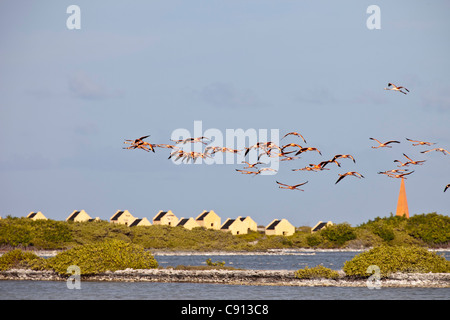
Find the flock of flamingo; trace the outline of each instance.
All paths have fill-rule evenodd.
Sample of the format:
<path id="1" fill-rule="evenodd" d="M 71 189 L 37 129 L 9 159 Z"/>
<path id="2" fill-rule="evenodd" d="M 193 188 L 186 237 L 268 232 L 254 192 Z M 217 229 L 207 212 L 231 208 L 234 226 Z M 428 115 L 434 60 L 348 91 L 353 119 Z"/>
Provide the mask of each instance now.
<path id="1" fill-rule="evenodd" d="M 272 171 L 276 172 L 276 170 L 268 167 L 262 168 L 258 167 L 266 163 L 258 161 L 265 156 L 270 157 L 279 157 L 279 161 L 291 161 L 299 158 L 299 155 L 306 152 L 316 152 L 320 155 L 322 155 L 321 151 L 314 147 L 304 147 L 298 143 L 307 143 L 305 138 L 298 132 L 293 131 L 285 134 L 281 140 L 291 136 L 298 137 L 301 141 L 289 143 L 279 146 L 270 141 L 266 142 L 259 142 L 242 150 L 238 150 L 224 147 L 210 146 L 207 145 L 213 141 L 205 136 L 178 140 L 171 140 L 175 144 L 153 144 L 143 140 L 151 136 L 147 135 L 136 139 L 128 139 L 123 142 L 130 145 L 123 149 L 140 149 L 150 152 L 155 152 L 155 148 L 167 148 L 172 150 L 168 159 L 174 158 L 175 161 L 179 160 L 187 162 L 191 160 L 195 163 L 198 158 L 211 158 L 215 153 L 220 152 L 239 153 L 243 151 L 246 157 L 252 150 L 259 151 L 257 160 L 254 164 L 247 161 L 241 162 L 247 166 L 241 169 L 235 169 L 238 173 L 255 176 L 267 171 Z M 377 173 L 393 178 L 407 179 L 407 176 L 415 172 L 407 169 L 410 165 L 422 165 L 427 160 L 414 160 L 404 153 L 402 155 L 407 159 L 403 161 L 397 160 L 392 161 L 398 164 L 398 168 Z M 316 171 L 330 170 L 327 165 L 335 164 L 337 167 L 341 167 L 340 163 L 336 160 L 345 159 L 349 159 L 356 163 L 355 158 L 349 154 L 337 154 L 330 159 L 298 169 L 292 169 L 292 171 Z M 399 140 L 390 140 L 382 142 L 374 138 L 368 138 L 378 143 L 376 146 L 370 146 L 374 149 L 385 148 L 392 148 L 392 144 L 400 144 Z M 200 143 L 206 146 L 202 152 L 184 151 L 181 146 L 189 143 Z M 299 187 L 308 183 L 308 181 L 292 185 L 283 183 L 276 181 L 280 189 L 305 191 Z M 349 172 L 339 173 L 335 185 L 346 177 L 353 176 L 360 179 L 365 177 L 357 171 L 347 171 Z M 388 87 L 384 90 L 391 90 L 407 94 L 403 89 L 409 92 L 407 88 L 388 83 Z M 414 146 L 432 146 L 434 143 L 406 138 Z M 423 154 L 435 151 L 450 155 L 450 152 L 442 148 L 435 148 L 421 151 Z M 450 183 L 444 187 L 444 192 L 450 188 Z M 293 150 L 289 148 L 297 148 Z"/>
<path id="2" fill-rule="evenodd" d="M 416 171 L 409 171 L 409 169 L 393 169 L 388 171 L 378 172 L 378 174 L 383 174 L 389 177 L 393 178 L 397 178 L 408 179 L 404 176 L 410 175 Z M 409 167 L 409 165 L 423 165 L 427 160 L 414 160 L 403 152 L 403 156 L 407 159 L 404 162 L 397 159 L 392 161 L 395 163 L 398 163 L 397 168 Z M 436 144 L 434 143 L 428 142 L 406 138 L 406 140 L 412 142 L 412 146 L 430 146 Z M 391 148 L 388 144 L 393 143 L 400 143 L 400 141 L 393 140 L 382 143 L 376 139 L 370 138 L 371 139 L 377 141 L 380 145 L 372 148 L 386 147 Z M 426 153 L 434 151 L 438 151 L 443 153 L 445 155 L 450 153 L 446 150 L 442 148 L 434 148 L 429 150 L 421 151 L 421 153 Z M 444 187 L 444 192 L 450 187 L 450 183 Z"/>

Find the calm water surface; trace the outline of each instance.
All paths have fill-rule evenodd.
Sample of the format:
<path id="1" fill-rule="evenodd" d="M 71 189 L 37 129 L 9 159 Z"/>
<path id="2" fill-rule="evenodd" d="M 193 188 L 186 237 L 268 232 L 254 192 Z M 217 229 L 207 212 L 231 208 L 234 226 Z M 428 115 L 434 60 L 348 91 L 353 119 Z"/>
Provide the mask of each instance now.
<path id="1" fill-rule="evenodd" d="M 206 254 L 185 256 L 171 255 L 161 255 L 155 254 L 155 257 L 161 267 L 184 265 L 206 265 L 206 259 L 210 258 L 212 262 L 221 261 L 225 262 L 225 266 L 231 266 L 236 268 L 266 270 L 296 270 L 307 267 L 311 267 L 322 264 L 326 267 L 336 270 L 341 269 L 346 261 L 351 259 L 360 252 L 347 252 L 309 252 L 293 253 L 288 255 L 278 254 L 268 254 L 236 255 L 230 254 L 210 255 Z"/>
<path id="2" fill-rule="evenodd" d="M 400 299 L 405 300 L 450 300 L 450 289 L 446 288 L 390 288 L 372 289 L 364 288 L 314 287 L 255 286 L 210 284 L 171 283 L 125 282 L 81 282 L 81 289 L 68 289 L 64 281 L 0 281 L 0 300 L 95 300 L 99 299 L 106 300 L 169 300 L 297 300 L 334 299 L 351 300 L 356 299 L 361 300 L 368 299 L 373 300 L 377 299 L 390 300 Z"/>
<path id="3" fill-rule="evenodd" d="M 339 270 L 343 268 L 345 262 L 352 259 L 356 255 L 362 253 L 355 251 L 320 251 L 316 252 L 300 252 L 289 254 L 267 254 L 235 255 L 231 254 L 209 255 L 208 254 L 184 256 L 170 255 L 161 255 L 155 254 L 155 257 L 161 267 L 184 265 L 206 265 L 206 259 L 210 258 L 212 262 L 221 261 L 225 262 L 225 266 L 231 266 L 236 268 L 266 270 L 296 270 L 307 267 L 313 267 L 320 264 L 328 268 L 335 270 Z M 450 261 L 450 251 L 436 252 L 444 257 Z"/>

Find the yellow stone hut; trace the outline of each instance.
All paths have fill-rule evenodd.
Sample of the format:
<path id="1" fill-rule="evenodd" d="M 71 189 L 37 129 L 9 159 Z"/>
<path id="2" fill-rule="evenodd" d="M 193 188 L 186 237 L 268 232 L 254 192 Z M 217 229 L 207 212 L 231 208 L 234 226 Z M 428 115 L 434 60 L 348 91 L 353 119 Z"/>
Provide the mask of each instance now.
<path id="1" fill-rule="evenodd" d="M 232 219 L 228 218 L 221 227 L 220 229 L 221 231 L 230 232 L 234 235 L 244 234 L 248 234 L 248 229 L 246 224 L 239 219 L 240 218 Z"/>
<path id="2" fill-rule="evenodd" d="M 150 221 L 146 218 L 145 217 L 141 219 L 137 218 L 129 225 L 129 227 L 140 226 L 151 226 L 151 225 Z"/>
<path id="3" fill-rule="evenodd" d="M 213 210 L 207 211 L 205 210 L 195 219 L 198 225 L 205 228 L 219 230 L 221 226 L 221 219 Z"/>
<path id="4" fill-rule="evenodd" d="M 27 216 L 27 218 L 29 218 L 33 220 L 47 220 L 47 218 L 42 214 L 43 213 L 39 211 L 37 212 L 30 212 Z"/>
<path id="5" fill-rule="evenodd" d="M 91 218 L 89 214 L 87 214 L 85 210 L 74 210 L 66 219 L 66 221 L 83 222 L 88 221 L 92 221 L 95 220 Z"/>
<path id="6" fill-rule="evenodd" d="M 285 219 L 275 219 L 270 223 L 269 223 L 265 229 L 265 234 L 268 235 L 278 235 L 289 236 L 294 234 L 295 232 L 295 227 L 291 224 Z"/>
<path id="7" fill-rule="evenodd" d="M 160 225 L 177 226 L 179 220 L 171 210 L 167 211 L 164 211 L 160 210 L 157 215 L 153 218 L 153 225 Z"/>
<path id="8" fill-rule="evenodd" d="M 257 223 L 249 216 L 243 217 L 239 216 L 238 219 L 239 219 L 246 225 L 247 229 L 247 234 L 248 232 L 249 231 L 257 231 Z"/>
<path id="9" fill-rule="evenodd" d="M 199 226 L 195 220 L 192 217 L 188 218 L 187 218 L 181 217 L 177 225 L 178 226 L 183 227 L 189 230 L 191 230 L 196 227 L 200 227 Z"/>
<path id="10" fill-rule="evenodd" d="M 127 210 L 119 210 L 110 218 L 110 222 L 113 223 L 120 224 L 129 225 L 135 221 L 137 219 Z"/>
<path id="11" fill-rule="evenodd" d="M 326 222 L 322 221 L 320 221 L 312 228 L 311 229 L 311 233 L 313 233 L 322 230 L 322 229 L 332 225 L 334 224 L 330 221 Z"/>

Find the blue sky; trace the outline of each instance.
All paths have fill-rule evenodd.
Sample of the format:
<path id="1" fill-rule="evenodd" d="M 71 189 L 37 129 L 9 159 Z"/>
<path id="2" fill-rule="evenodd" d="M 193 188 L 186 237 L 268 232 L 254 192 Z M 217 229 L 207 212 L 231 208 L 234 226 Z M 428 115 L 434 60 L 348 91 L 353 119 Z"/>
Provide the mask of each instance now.
<path id="1" fill-rule="evenodd" d="M 204 210 L 214 210 L 223 218 L 250 215 L 257 223 L 265 225 L 275 218 L 286 218 L 296 226 L 313 225 L 321 219 L 357 225 L 378 216 L 386 216 L 395 211 L 400 181 L 376 173 L 396 168 L 395 159 L 404 160 L 403 153 L 416 160 L 427 160 L 423 166 L 410 167 L 414 172 L 406 181 L 410 215 L 433 212 L 449 215 L 450 194 L 442 190 L 450 181 L 450 156 L 435 152 L 422 154 L 426 147 L 413 147 L 405 138 L 435 142 L 434 147 L 450 148 L 450 57 L 448 2 L 374 1 L 268 1 L 263 0 L 225 1 L 20 1 L 4 0 L 0 5 L 0 215 L 25 216 L 31 211 L 42 211 L 48 218 L 63 220 L 74 210 L 85 210 L 92 216 L 107 220 L 118 210 L 128 209 L 134 216 L 152 218 L 160 210 L 171 210 L 179 217 L 195 217 Z M 193 132 L 195 121 L 202 121 L 202 129 L 278 129 L 281 136 L 290 131 L 302 132 L 308 142 L 305 146 L 317 147 L 323 154 L 305 153 L 298 159 L 281 165 L 277 175 L 251 177 L 237 173 L 242 164 L 206 165 L 175 165 L 168 158 L 168 149 L 157 149 L 155 154 L 139 150 L 123 150 L 123 141 L 150 134 L 149 143 L 169 143 L 173 130 L 184 128 Z M 339 153 L 353 154 L 357 163 L 342 159 L 341 168 L 330 166 L 330 171 L 308 172 L 290 170 L 332 158 Z M 367 7 L 374 4 L 381 8 L 381 30 L 370 30 L 366 27 Z M 73 3 L 81 8 L 81 30 L 68 30 L 66 8 Z M 390 149 L 373 149 L 371 138 L 402 141 Z M 305 192 L 278 189 L 275 180 L 290 184 L 309 181 L 303 188 Z M 408 95 L 383 90 L 389 81 L 406 87 L 411 91 Z M 357 171 L 364 175 L 364 179 L 349 177 L 336 184 L 338 173 Z M 293 136 L 283 142 L 298 142 Z"/>

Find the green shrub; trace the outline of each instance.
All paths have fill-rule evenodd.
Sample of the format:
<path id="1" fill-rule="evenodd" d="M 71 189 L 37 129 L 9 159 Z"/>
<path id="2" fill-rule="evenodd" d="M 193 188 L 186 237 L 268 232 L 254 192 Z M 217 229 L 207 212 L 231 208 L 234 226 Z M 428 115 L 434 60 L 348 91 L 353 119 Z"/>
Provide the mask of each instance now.
<path id="1" fill-rule="evenodd" d="M 392 228 L 385 225 L 381 223 L 375 223 L 377 224 L 373 224 L 371 227 L 372 232 L 380 237 L 383 241 L 388 242 L 394 239 L 394 232 Z"/>
<path id="2" fill-rule="evenodd" d="M 64 247 L 68 242 L 72 240 L 72 234 L 66 222 L 47 219 L 49 220 L 32 220 L 28 218 L 18 218 L 8 217 L 5 219 L 0 219 L 0 245 L 19 246 L 28 247 L 26 246 L 31 246 L 42 249 L 59 249 Z"/>
<path id="3" fill-rule="evenodd" d="M 212 262 L 212 260 L 213 259 L 209 258 L 206 260 L 206 264 L 209 266 L 217 266 L 222 267 L 226 264 L 225 263 L 224 261 L 220 261 Z"/>
<path id="4" fill-rule="evenodd" d="M 393 246 L 416 246 L 427 247 L 427 244 L 422 241 L 421 239 L 417 238 L 415 238 L 410 235 L 405 231 L 393 229 L 394 235 L 394 239 L 385 244 L 387 244 Z"/>
<path id="5" fill-rule="evenodd" d="M 264 237 L 264 234 L 260 232 L 256 231 L 253 231 L 249 230 L 247 234 L 243 234 L 237 235 L 237 238 L 244 240 L 248 242 L 256 241 Z"/>
<path id="6" fill-rule="evenodd" d="M 326 239 L 334 243 L 339 246 L 342 246 L 346 241 L 352 240 L 356 238 L 356 234 L 353 228 L 347 223 L 339 224 L 328 226 L 320 231 L 321 236 Z"/>
<path id="7" fill-rule="evenodd" d="M 406 225 L 406 229 L 409 234 L 415 238 L 421 239 L 421 240 L 430 245 L 436 245 L 445 244 L 450 242 L 450 217 L 437 214 L 438 213 L 431 213 L 429 214 L 415 215 L 409 218 Z"/>
<path id="8" fill-rule="evenodd" d="M 47 263 L 45 259 L 40 257 L 35 254 L 31 252 L 25 252 L 19 249 L 16 249 L 9 251 L 4 254 L 0 257 L 0 270 L 19 269 L 23 269 L 42 270 L 47 269 Z"/>
<path id="9" fill-rule="evenodd" d="M 381 224 L 391 228 L 402 229 L 403 229 L 406 224 L 408 220 L 408 218 L 401 216 L 393 215 L 391 212 L 389 217 L 377 217 L 373 220 L 368 220 L 368 222 L 361 224 L 360 227 L 364 227 L 369 226 L 375 224 Z"/>
<path id="10" fill-rule="evenodd" d="M 112 239 L 97 244 L 93 244 L 78 246 L 64 252 L 58 254 L 54 257 L 49 259 L 49 264 L 54 270 L 60 274 L 67 274 L 67 268 L 71 265 L 75 265 L 79 267 L 82 275 L 101 273 L 107 271 L 115 271 L 129 268 L 136 269 L 144 269 L 157 268 L 158 264 L 151 253 L 145 251 L 141 246 L 132 244 L 119 240 Z"/>
<path id="11" fill-rule="evenodd" d="M 7 220 L 3 218 L 0 222 L 0 245 L 13 246 L 13 247 L 20 246 L 24 247 L 29 246 L 33 238 L 31 233 L 31 229 L 26 226 L 20 225 L 16 225 L 8 223 L 2 223 L 2 220 Z"/>
<path id="12" fill-rule="evenodd" d="M 369 232 L 384 243 L 389 243 L 389 245 L 417 245 L 422 246 L 426 244 L 418 237 L 414 238 L 406 231 L 406 227 L 409 220 L 407 217 L 395 216 L 391 213 L 389 217 L 385 217 L 381 218 L 379 217 L 362 224 L 356 228 L 358 238 L 361 238 L 361 232 L 367 236 L 370 236 L 366 233 Z M 372 242 L 372 248 L 382 244 L 374 238 L 369 241 Z"/>
<path id="13" fill-rule="evenodd" d="M 346 247 L 349 248 L 359 249 L 366 248 L 371 249 L 369 248 L 375 247 L 380 245 L 384 242 L 383 241 L 379 236 L 375 235 L 372 231 L 367 228 L 355 228 L 356 238 L 346 243 Z"/>
<path id="14" fill-rule="evenodd" d="M 413 273 L 426 273 L 430 272 L 437 273 L 446 273 L 450 272 L 450 261 L 447 261 L 445 258 L 427 250 L 427 249 L 415 246 L 380 246 L 355 256 L 352 260 L 348 261 L 344 264 L 343 271 L 349 276 L 367 277 L 371 275 L 366 273 L 367 269 L 370 265 L 375 265 L 380 268 L 381 276 L 385 277 L 392 273 L 398 272 Z"/>
<path id="15" fill-rule="evenodd" d="M 115 239 L 120 240 L 127 242 L 131 242 L 132 234 L 131 228 L 125 225 L 112 223 L 105 221 L 88 221 L 84 222 L 68 222 L 67 224 L 73 236 L 73 243 L 77 245 L 83 245 L 101 242 L 107 240 Z"/>
<path id="16" fill-rule="evenodd" d="M 318 265 L 312 268 L 306 267 L 304 269 L 300 269 L 295 272 L 295 277 L 301 279 L 319 279 L 323 278 L 330 279 L 336 279 L 339 277 L 339 273 L 337 271 L 327 268 L 322 265 Z"/>
<path id="17" fill-rule="evenodd" d="M 296 231 L 293 235 L 289 237 L 291 241 L 293 249 L 294 248 L 301 248 L 310 247 L 308 244 L 307 237 L 311 236 L 311 228 L 309 228 L 305 231 L 306 227 L 301 227 L 301 231 Z"/>
<path id="18" fill-rule="evenodd" d="M 319 233 L 314 233 L 310 235 L 309 234 L 306 238 L 306 241 L 308 245 L 308 246 L 313 248 L 319 246 L 323 241 L 323 239 Z"/>
<path id="19" fill-rule="evenodd" d="M 177 250 L 197 250 L 201 251 L 218 250 L 245 250 L 251 246 L 246 240 L 227 232 L 202 228 L 198 227 L 191 230 L 186 229 L 182 227 L 173 227 L 161 225 L 146 226 L 148 227 L 131 228 L 131 233 L 130 238 L 133 243 L 139 244 L 147 248 Z"/>
<path id="20" fill-rule="evenodd" d="M 72 236 L 70 230 L 66 222 L 52 220 L 37 220 L 32 222 L 31 225 L 33 231 L 32 233 L 34 238 L 32 244 L 34 247 L 46 249 L 58 249 L 63 247 L 65 243 L 67 243 L 72 240 Z"/>

